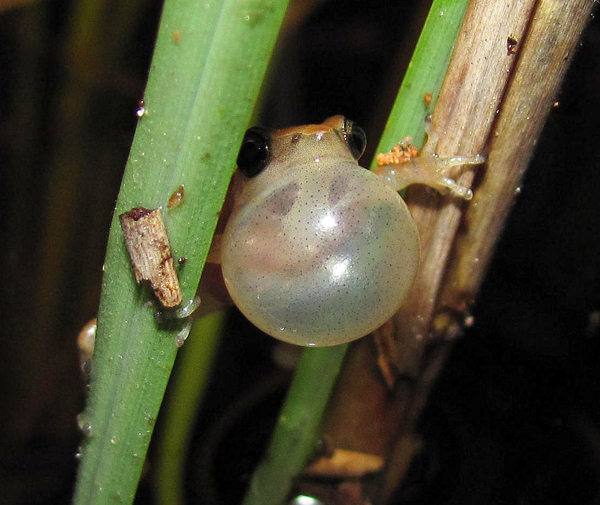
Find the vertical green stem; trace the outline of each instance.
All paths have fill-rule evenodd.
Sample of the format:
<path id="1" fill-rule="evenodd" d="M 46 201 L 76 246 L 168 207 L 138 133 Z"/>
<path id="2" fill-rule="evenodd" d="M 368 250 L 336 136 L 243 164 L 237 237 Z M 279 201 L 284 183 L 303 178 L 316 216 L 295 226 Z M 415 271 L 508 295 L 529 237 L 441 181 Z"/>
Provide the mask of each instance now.
<path id="1" fill-rule="evenodd" d="M 154 486 L 156 493 L 156 502 L 160 505 L 181 505 L 185 503 L 185 464 L 189 453 L 188 448 L 191 440 L 194 427 L 210 377 L 214 360 L 226 318 L 226 310 L 221 310 L 207 315 L 196 321 L 180 357 L 169 386 L 168 400 L 163 407 L 164 430 L 160 433 L 156 450 L 155 475 Z"/>
<path id="2" fill-rule="evenodd" d="M 289 390 L 267 453 L 264 461 L 255 472 L 243 505 L 274 505 L 283 503 L 291 489 L 294 477 L 298 475 L 313 452 L 320 432 L 320 424 L 334 385 L 342 365 L 348 345 L 325 348 L 306 348 L 303 352 L 292 384 Z"/>
<path id="3" fill-rule="evenodd" d="M 468 0 L 434 0 L 390 114 L 385 129 L 379 142 L 377 152 L 388 152 L 394 145 L 410 135 L 416 145 L 421 145 L 424 137 L 424 119 L 427 113 L 433 111 L 451 58 L 458 32 L 468 5 Z M 426 103 L 425 94 L 430 94 L 431 101 Z M 370 166 L 375 166 L 375 159 Z"/>

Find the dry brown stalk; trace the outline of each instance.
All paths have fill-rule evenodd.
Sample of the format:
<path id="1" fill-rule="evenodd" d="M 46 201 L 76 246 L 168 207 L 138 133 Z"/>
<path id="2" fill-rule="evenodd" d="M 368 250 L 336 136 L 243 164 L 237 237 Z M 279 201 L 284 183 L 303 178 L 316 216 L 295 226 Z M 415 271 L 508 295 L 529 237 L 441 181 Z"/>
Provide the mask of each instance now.
<path id="1" fill-rule="evenodd" d="M 594 0 L 537 0 L 498 2 L 487 0 L 474 0 L 469 7 L 434 115 L 434 125 L 441 138 L 436 150 L 441 156 L 474 154 L 486 150 L 490 153 L 486 166 L 461 174 L 460 182 L 467 185 L 476 177 L 475 198 L 468 205 L 450 196 L 439 196 L 426 189 L 417 188 L 410 190 L 407 201 L 421 234 L 422 260 L 420 271 L 409 299 L 385 330 L 393 332 L 399 351 L 391 364 L 396 371 L 396 383 L 391 391 L 381 376 L 377 368 L 375 348 L 371 339 L 364 339 L 353 345 L 323 430 L 337 447 L 387 456 L 387 468 L 379 503 L 386 503 L 401 480 L 414 453 L 419 447 L 415 424 L 426 402 L 430 390 L 445 362 L 451 345 L 431 346 L 432 343 L 447 343 L 460 333 L 474 301 L 535 145 L 594 4 Z M 423 357 L 426 348 L 431 349 L 425 363 Z"/>

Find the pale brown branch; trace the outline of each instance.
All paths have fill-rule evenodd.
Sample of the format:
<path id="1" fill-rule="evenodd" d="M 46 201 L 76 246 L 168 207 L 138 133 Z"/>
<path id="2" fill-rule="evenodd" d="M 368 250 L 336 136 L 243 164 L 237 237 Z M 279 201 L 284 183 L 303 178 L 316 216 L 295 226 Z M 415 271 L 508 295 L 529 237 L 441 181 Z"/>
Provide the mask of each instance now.
<path id="1" fill-rule="evenodd" d="M 428 364 L 421 361 L 427 341 L 445 339 L 456 334 L 467 317 L 481 284 L 534 148 L 594 4 L 593 0 L 543 0 L 536 2 L 493 2 L 477 0 L 470 6 L 436 111 L 437 128 L 440 133 L 439 154 L 471 154 L 482 149 L 484 140 L 493 124 L 488 160 L 473 200 L 467 207 L 457 205 L 448 198 L 436 198 L 435 204 L 421 192 L 409 196 L 409 205 L 421 233 L 424 254 L 422 266 L 409 304 L 405 305 L 396 317 L 398 342 L 401 349 L 408 347 L 416 351 L 407 355 L 404 372 L 419 372 L 417 389 L 389 459 L 382 503 L 386 502 L 404 474 L 406 456 L 403 452 L 403 438 L 413 438 L 414 427 L 431 388 L 444 364 L 449 349 L 445 345 L 431 355 Z M 460 178 L 462 185 L 474 177 L 470 171 Z M 422 327 L 415 333 L 414 329 L 419 323 Z"/>
<path id="2" fill-rule="evenodd" d="M 504 2 L 477 0 L 471 3 L 460 32 L 451 64 L 434 113 L 434 127 L 440 137 L 437 149 L 439 156 L 472 155 L 485 150 L 488 137 L 517 59 L 516 55 L 508 54 L 506 40 L 510 36 L 523 40 L 530 15 L 535 4 L 535 0 Z M 420 270 L 408 300 L 394 319 L 398 344 L 401 349 L 412 349 L 416 352 L 402 352 L 404 359 L 400 369 L 415 377 L 421 368 L 422 349 L 433 336 L 430 332 L 439 293 L 453 245 L 466 204 L 452 196 L 442 197 L 420 187 L 409 191 L 407 202 L 419 229 L 422 249 Z M 489 163 L 484 167 L 478 167 L 463 173 L 459 178 L 460 184 L 469 185 L 475 171 L 491 170 Z"/>
<path id="3" fill-rule="evenodd" d="M 420 232 L 422 252 L 420 271 L 409 299 L 391 322 L 399 351 L 387 365 L 385 382 L 377 368 L 375 348 L 371 340 L 363 339 L 352 346 L 323 430 L 339 447 L 387 457 L 387 469 L 378 503 L 386 503 L 404 475 L 412 454 L 419 449 L 414 428 L 431 389 L 449 354 L 452 341 L 469 321 L 469 310 L 474 301 L 535 145 L 594 4 L 594 0 L 534 0 L 512 1 L 473 0 L 466 15 L 448 74 L 434 113 L 434 126 L 440 137 L 437 150 L 441 156 L 489 153 L 486 166 L 465 170 L 459 178 L 460 183 L 467 186 L 476 181 L 474 199 L 468 204 L 453 197 L 442 197 L 426 189 L 410 189 L 407 201 Z M 398 375 L 392 392 L 385 385 L 392 382 L 388 373 L 393 368 Z M 424 355 L 427 348 L 431 350 L 425 363 Z M 446 344 L 431 347 L 433 341 Z"/>
<path id="4" fill-rule="evenodd" d="M 572 0 L 568 1 L 542 1 L 537 9 L 526 38 L 521 45 L 518 62 L 508 93 L 503 101 L 502 110 L 493 131 L 487 170 L 479 183 L 474 200 L 465 213 L 465 232 L 458 237 L 452 262 L 448 269 L 440 305 L 464 312 L 473 303 L 515 198 L 520 191 L 523 176 L 534 151 L 538 137 L 553 106 L 562 81 L 582 32 L 588 20 L 594 2 L 589 0 Z"/>

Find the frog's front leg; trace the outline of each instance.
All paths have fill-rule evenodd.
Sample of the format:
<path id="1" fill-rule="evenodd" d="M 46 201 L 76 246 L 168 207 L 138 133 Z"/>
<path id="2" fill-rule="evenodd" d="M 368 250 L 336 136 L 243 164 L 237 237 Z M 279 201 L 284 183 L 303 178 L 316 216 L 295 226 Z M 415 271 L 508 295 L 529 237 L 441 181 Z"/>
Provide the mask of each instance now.
<path id="1" fill-rule="evenodd" d="M 377 161 L 380 166 L 373 170 L 388 185 L 397 191 L 413 184 L 424 184 L 442 192 L 449 190 L 457 196 L 468 200 L 472 198 L 473 194 L 471 189 L 459 184 L 450 176 L 450 172 L 453 167 L 465 165 L 477 165 L 485 162 L 485 155 L 479 154 L 471 157 L 463 156 L 439 157 L 435 152 L 438 141 L 438 135 L 433 131 L 431 115 L 428 115 L 425 122 L 425 130 L 427 134 L 427 141 L 418 157 L 415 157 L 416 151 L 406 140 L 395 147 L 392 152 L 384 154 L 378 156 Z"/>

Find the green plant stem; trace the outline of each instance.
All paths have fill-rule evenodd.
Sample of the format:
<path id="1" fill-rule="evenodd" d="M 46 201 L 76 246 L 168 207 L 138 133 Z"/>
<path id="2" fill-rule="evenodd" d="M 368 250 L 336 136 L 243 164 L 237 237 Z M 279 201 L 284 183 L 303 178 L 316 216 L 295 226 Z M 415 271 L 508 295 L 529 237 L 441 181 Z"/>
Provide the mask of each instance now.
<path id="1" fill-rule="evenodd" d="M 196 321 L 181 353 L 174 373 L 169 384 L 168 402 L 163 406 L 164 418 L 164 429 L 160 434 L 156 450 L 155 477 L 156 502 L 160 505 L 180 505 L 185 503 L 184 489 L 185 477 L 185 462 L 192 433 L 210 377 L 216 350 L 218 346 L 226 317 L 226 309 L 209 314 Z"/>
<path id="2" fill-rule="evenodd" d="M 132 503 L 157 414 L 177 352 L 173 339 L 179 328 L 161 324 L 154 319 L 155 308 L 147 306 L 152 297 L 148 290 L 135 284 L 117 216 L 133 207 L 164 208 L 171 194 L 183 184 L 186 195 L 180 205 L 163 212 L 174 256 L 188 258 L 179 273 L 185 301 L 194 296 L 235 161 L 238 147 L 252 112 L 287 4 L 287 0 L 274 0 L 269 3 L 253 3 L 246 0 L 227 0 L 209 3 L 192 0 L 169 0 L 165 3 L 144 101 L 144 113 L 139 122 L 124 176 L 111 227 L 104 270 L 103 287 L 89 401 L 81 420 L 87 438 L 83 445 L 75 497 L 75 504 Z"/>
<path id="3" fill-rule="evenodd" d="M 313 452 L 326 406 L 333 389 L 348 346 L 344 345 L 337 347 L 305 350 L 297 369 L 264 460 L 254 474 L 243 505 L 283 505 L 292 488 L 293 480 L 302 470 Z M 435 0 L 431 8 L 378 147 L 378 152 L 389 151 L 397 142 L 410 135 L 417 144 L 421 144 L 424 136 L 424 118 L 434 105 L 442 85 L 459 29 L 469 0 Z M 426 105 L 424 99 L 426 93 L 432 94 L 430 106 Z"/>
<path id="4" fill-rule="evenodd" d="M 434 0 L 398 93 L 381 138 L 376 152 L 387 152 L 397 143 L 411 135 L 414 145 L 422 145 L 424 137 L 424 120 L 426 115 L 434 110 L 452 54 L 459 29 L 468 5 L 468 0 Z M 425 98 L 426 93 L 431 95 L 431 102 L 426 105 Z M 374 158 L 370 167 L 377 166 Z"/>
<path id="5" fill-rule="evenodd" d="M 320 424 L 334 385 L 342 365 L 348 345 L 325 348 L 305 348 L 295 374 L 294 380 L 288 391 L 282 410 L 265 459 L 254 474 L 243 505 L 273 505 L 283 503 L 291 489 L 294 478 L 300 473 L 308 459 L 314 451 L 319 434 Z"/>

